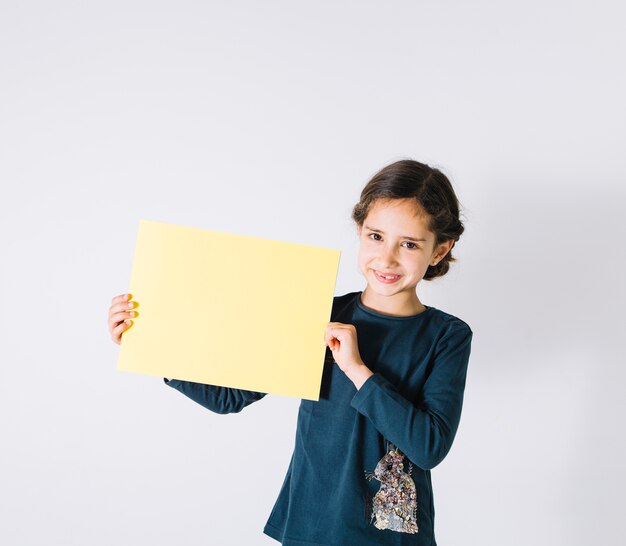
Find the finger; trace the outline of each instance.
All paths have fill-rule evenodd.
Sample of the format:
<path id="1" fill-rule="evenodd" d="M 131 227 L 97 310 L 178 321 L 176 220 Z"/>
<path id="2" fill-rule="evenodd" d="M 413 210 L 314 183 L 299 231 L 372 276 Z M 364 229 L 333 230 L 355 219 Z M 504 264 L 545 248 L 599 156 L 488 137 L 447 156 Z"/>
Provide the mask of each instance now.
<path id="1" fill-rule="evenodd" d="M 335 338 L 341 341 L 345 339 L 350 335 L 350 331 L 346 328 L 329 327 L 326 335 L 332 338 Z"/>
<path id="2" fill-rule="evenodd" d="M 110 316 L 108 322 L 110 330 L 115 327 L 121 322 L 127 319 L 137 317 L 137 313 L 134 311 L 127 312 L 121 312 Z"/>
<path id="3" fill-rule="evenodd" d="M 337 337 L 334 329 L 328 326 L 325 332 L 324 337 L 325 344 L 331 348 L 331 350 L 334 346 L 334 343 Z"/>
<path id="4" fill-rule="evenodd" d="M 330 344 L 335 337 L 334 331 L 331 327 L 327 327 L 327 328 L 324 335 L 324 340 L 326 344 L 330 346 Z"/>
<path id="5" fill-rule="evenodd" d="M 133 301 L 128 301 L 120 303 L 111 306 L 109 310 L 109 316 L 111 316 L 115 313 L 123 312 L 129 310 L 127 309 L 132 309 L 138 306 L 138 303 Z"/>
<path id="6" fill-rule="evenodd" d="M 132 321 L 126 322 L 124 321 L 112 330 L 112 338 L 115 343 L 120 344 L 122 334 L 132 325 Z"/>
<path id="7" fill-rule="evenodd" d="M 347 330 L 351 330 L 356 332 L 356 328 L 353 324 L 349 324 L 337 322 L 329 322 L 328 325 L 329 327 Z"/>
<path id="8" fill-rule="evenodd" d="M 138 303 L 132 300 L 127 300 L 129 301 L 124 301 L 113 304 L 109 307 L 111 311 L 115 311 L 136 307 Z"/>
<path id="9" fill-rule="evenodd" d="M 114 297 L 112 300 L 112 305 L 118 304 L 125 301 L 130 300 L 132 296 L 130 293 L 126 293 Z"/>
<path id="10" fill-rule="evenodd" d="M 336 331 L 346 331 L 357 330 L 355 329 L 354 325 L 342 323 L 328 323 L 327 328 Z"/>
<path id="11" fill-rule="evenodd" d="M 115 309 L 122 307 L 122 308 L 126 306 L 128 302 L 132 301 L 132 296 L 129 292 L 125 294 L 122 294 L 114 297 L 111 302 L 110 310 Z"/>

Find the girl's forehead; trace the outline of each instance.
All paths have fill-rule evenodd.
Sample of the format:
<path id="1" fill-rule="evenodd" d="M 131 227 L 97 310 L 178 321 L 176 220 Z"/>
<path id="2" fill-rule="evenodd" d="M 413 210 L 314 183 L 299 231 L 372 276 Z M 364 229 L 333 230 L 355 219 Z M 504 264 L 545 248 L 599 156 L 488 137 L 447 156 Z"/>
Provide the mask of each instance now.
<path id="1" fill-rule="evenodd" d="M 370 204 L 369 212 L 375 211 L 380 212 L 407 213 L 413 215 L 428 215 L 416 198 L 381 198 L 383 197 L 376 199 Z"/>
<path id="2" fill-rule="evenodd" d="M 415 199 L 410 198 L 404 199 L 378 199 L 370 205 L 365 223 L 369 225 L 369 222 L 392 222 L 415 227 L 423 230 L 427 230 L 429 225 L 429 216 Z"/>

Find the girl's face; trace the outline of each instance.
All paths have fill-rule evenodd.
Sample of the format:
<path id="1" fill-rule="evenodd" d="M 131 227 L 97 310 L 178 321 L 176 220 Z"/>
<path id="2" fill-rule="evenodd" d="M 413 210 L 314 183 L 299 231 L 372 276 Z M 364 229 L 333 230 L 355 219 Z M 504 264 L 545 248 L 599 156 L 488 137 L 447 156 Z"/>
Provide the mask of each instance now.
<path id="1" fill-rule="evenodd" d="M 367 285 L 363 295 L 363 300 L 365 304 L 392 312 L 405 312 L 411 315 L 413 311 L 423 310 L 416 294 L 416 285 L 423 277 L 428 267 L 441 259 L 451 247 L 452 241 L 440 245 L 435 249 L 435 234 L 428 230 L 428 218 L 413 198 L 405 199 L 378 199 L 372 205 L 362 227 L 358 228 L 360 244 L 358 259 L 359 269 L 366 279 Z"/>

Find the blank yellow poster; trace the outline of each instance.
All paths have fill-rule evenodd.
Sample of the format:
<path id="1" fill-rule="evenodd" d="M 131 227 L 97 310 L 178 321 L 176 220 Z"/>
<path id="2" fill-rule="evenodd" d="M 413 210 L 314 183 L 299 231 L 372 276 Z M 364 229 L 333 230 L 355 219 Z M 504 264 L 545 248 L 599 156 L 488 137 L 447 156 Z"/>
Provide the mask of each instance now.
<path id="1" fill-rule="evenodd" d="M 150 221 L 140 220 L 129 290 L 138 305 L 134 325 L 123 334 L 118 362 L 118 370 L 210 384 L 318 400 L 325 353 L 324 334 L 331 312 L 340 254 L 337 250 Z"/>

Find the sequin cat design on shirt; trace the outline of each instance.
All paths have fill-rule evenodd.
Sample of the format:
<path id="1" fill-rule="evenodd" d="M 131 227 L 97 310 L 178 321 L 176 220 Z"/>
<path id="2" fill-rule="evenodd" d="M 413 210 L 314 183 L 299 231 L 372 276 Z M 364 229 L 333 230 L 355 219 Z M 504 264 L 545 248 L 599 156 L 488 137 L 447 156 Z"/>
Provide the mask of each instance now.
<path id="1" fill-rule="evenodd" d="M 388 529 L 394 531 L 414 534 L 418 532 L 416 490 L 415 484 L 410 475 L 412 467 L 410 463 L 408 473 L 403 472 L 404 455 L 391 443 L 386 453 L 378 463 L 373 473 L 366 472 L 366 478 L 370 480 L 375 478 L 381 482 L 379 490 L 374 497 L 370 522 L 375 518 L 375 526 L 380 530 Z"/>

